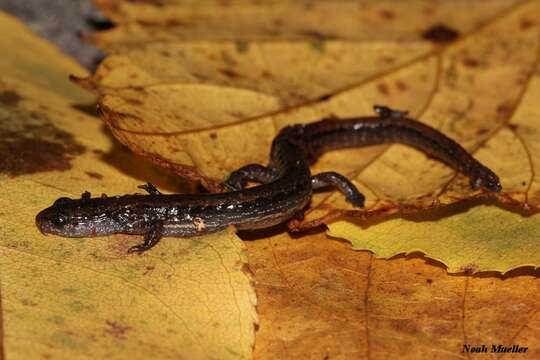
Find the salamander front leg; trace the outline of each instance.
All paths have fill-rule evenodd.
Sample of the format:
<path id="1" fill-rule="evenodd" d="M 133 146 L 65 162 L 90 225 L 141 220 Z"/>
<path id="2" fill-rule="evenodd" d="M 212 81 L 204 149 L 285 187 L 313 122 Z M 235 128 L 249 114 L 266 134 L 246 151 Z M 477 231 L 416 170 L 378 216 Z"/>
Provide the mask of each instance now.
<path id="1" fill-rule="evenodd" d="M 279 175 L 276 169 L 270 167 L 266 167 L 259 164 L 249 164 L 231 173 L 227 179 L 222 183 L 225 187 L 231 190 L 236 191 L 244 189 L 248 181 L 253 181 L 261 183 L 267 183 L 273 181 Z"/>
<path id="2" fill-rule="evenodd" d="M 312 177 L 312 185 L 313 189 L 317 189 L 328 186 L 332 186 L 336 188 L 345 195 L 347 201 L 356 207 L 363 207 L 364 205 L 365 196 L 357 189 L 355 185 L 350 182 L 347 178 L 340 174 L 335 172 L 323 172 Z"/>
<path id="3" fill-rule="evenodd" d="M 132 247 L 128 249 L 128 253 L 140 253 L 144 252 L 148 250 L 157 244 L 161 238 L 163 233 L 163 226 L 162 222 L 155 222 L 149 229 L 146 233 L 144 237 L 144 242 L 141 244 Z"/>
<path id="4" fill-rule="evenodd" d="M 145 183 L 147 184 L 140 185 L 137 187 L 146 191 L 151 195 L 162 195 L 162 194 L 154 185 L 150 183 Z"/>

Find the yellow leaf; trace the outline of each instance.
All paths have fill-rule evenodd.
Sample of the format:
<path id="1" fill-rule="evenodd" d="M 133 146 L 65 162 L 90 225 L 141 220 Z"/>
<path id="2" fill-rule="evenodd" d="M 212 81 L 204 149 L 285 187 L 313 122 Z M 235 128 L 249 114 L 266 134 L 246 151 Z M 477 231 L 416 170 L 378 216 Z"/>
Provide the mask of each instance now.
<path id="1" fill-rule="evenodd" d="M 65 81 L 66 75 L 71 73 L 81 76 L 88 73 L 72 59 L 63 55 L 57 48 L 45 42 L 33 35 L 29 29 L 12 17 L 4 13 L 0 13 L 1 18 L 0 25 L 0 33 L 4 35 L 0 37 L 0 48 L 5 49 L 0 59 L 0 70 L 2 78 L 15 78 L 22 82 L 28 81 L 35 85 L 45 88 L 75 102 L 84 102 L 92 98 L 87 93 Z"/>
<path id="2" fill-rule="evenodd" d="M 356 250 L 371 250 L 377 257 L 388 258 L 404 253 L 420 252 L 445 264 L 450 273 L 462 272 L 497 271 L 504 273 L 521 266 L 529 266 L 538 267 L 540 263 L 540 255 L 537 234 L 540 227 L 540 215 L 525 216 L 494 206 L 481 205 L 468 209 L 458 205 L 455 210 L 447 208 L 429 213 L 413 214 L 407 217 L 391 219 L 374 224 L 353 222 L 355 220 L 337 221 L 329 224 L 329 235 L 348 239 Z"/>
<path id="3" fill-rule="evenodd" d="M 0 88 L 0 189 L 0 255 L 3 334 L 3 347 L 6 357 L 22 359 L 51 358 L 215 358 L 224 359 L 249 358 L 254 340 L 255 298 L 250 279 L 243 271 L 246 260 L 243 244 L 231 230 L 204 237 L 187 239 L 164 239 L 153 252 L 137 256 L 125 254 L 129 246 L 141 241 L 141 237 L 121 235 L 89 239 L 73 239 L 41 235 L 35 225 L 35 214 L 63 195 L 77 199 L 85 189 L 95 193 L 122 194 L 135 192 L 139 184 L 149 181 L 170 190 L 180 188 L 181 180 L 145 163 L 121 147 L 104 129 L 100 120 L 79 110 L 88 106 L 93 98 L 68 81 L 69 73 L 85 74 L 83 70 L 51 46 L 33 35 L 9 17 L 0 13 L 0 29 L 15 28 L 22 31 L 2 31 L 1 41 L 11 45 L 1 59 Z"/>
<path id="4" fill-rule="evenodd" d="M 406 2 L 353 0 L 329 1 L 263 1 L 254 3 L 248 0 L 223 2 L 219 1 L 195 1 L 175 0 L 163 2 L 103 0 L 94 0 L 103 12 L 119 26 L 107 31 L 101 32 L 90 37 L 96 45 L 108 52 L 123 47 L 137 47 L 145 43 L 161 41 L 166 42 L 182 40 L 208 40 L 212 41 L 237 40 L 241 47 L 244 41 L 257 40 L 310 40 L 318 44 L 325 40 L 337 38 L 358 41 L 393 41 L 397 39 L 404 41 L 417 40 L 423 37 L 446 41 L 449 33 L 468 33 L 481 24 L 509 11 L 520 2 L 514 0 L 482 2 L 441 2 L 430 4 L 420 0 L 411 0 Z M 443 29 L 440 24 L 447 24 Z"/>
<path id="5" fill-rule="evenodd" d="M 222 92 L 242 89 L 255 91 L 261 96 L 265 95 L 274 99 L 273 108 L 257 107 L 256 103 L 241 107 L 235 107 L 234 111 L 224 112 L 238 119 L 248 118 L 317 99 L 367 80 L 375 76 L 422 58 L 433 49 L 433 45 L 425 42 L 396 43 L 378 42 L 370 43 L 336 40 L 324 42 L 324 49 L 318 49 L 308 42 L 273 41 L 269 42 L 251 42 L 242 49 L 234 41 L 215 42 L 199 41 L 145 44 L 135 48 L 120 49 L 105 59 L 91 79 L 102 88 L 120 88 L 183 83 L 184 87 L 173 90 L 188 94 L 198 89 L 201 93 L 196 93 L 197 98 L 206 99 L 213 95 L 203 93 L 201 84 L 215 85 L 209 88 Z M 234 99 L 235 93 L 225 94 L 225 98 Z M 188 105 L 191 98 L 181 101 Z M 206 105 L 213 104 L 210 100 Z"/>

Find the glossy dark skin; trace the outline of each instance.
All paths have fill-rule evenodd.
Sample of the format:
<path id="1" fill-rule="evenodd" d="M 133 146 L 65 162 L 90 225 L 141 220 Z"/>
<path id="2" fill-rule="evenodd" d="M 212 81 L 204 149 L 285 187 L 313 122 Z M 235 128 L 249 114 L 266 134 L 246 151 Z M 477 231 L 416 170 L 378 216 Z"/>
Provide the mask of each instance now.
<path id="1" fill-rule="evenodd" d="M 344 119 L 326 119 L 310 124 L 289 126 L 281 130 L 273 141 L 268 166 L 253 164 L 247 165 L 231 173 L 224 185 L 232 191 L 223 193 L 190 195 L 163 195 L 151 184 L 139 186 L 150 195 L 129 195 L 110 197 L 92 198 L 87 191 L 78 199 L 60 198 L 50 207 L 40 212 L 36 217 L 36 223 L 41 232 L 70 237 L 102 236 L 116 233 L 137 234 L 144 235 L 144 242 L 129 249 L 129 252 L 143 252 L 151 248 L 164 236 L 187 237 L 215 232 L 232 225 L 240 229 L 251 229 L 267 227 L 284 222 L 294 217 L 301 217 L 314 189 L 331 186 L 336 188 L 344 194 L 348 202 L 357 207 L 363 207 L 364 197 L 348 179 L 336 172 L 326 172 L 312 176 L 309 167 L 323 152 L 335 149 L 387 143 L 401 143 L 417 148 L 442 161 L 469 177 L 473 188 L 483 187 L 496 193 L 502 189 L 498 177 L 489 169 L 473 158 L 461 146 L 438 131 L 415 120 L 406 117 L 407 113 L 383 107 L 375 106 L 378 116 Z M 258 181 L 261 185 L 245 188 L 247 181 Z"/>

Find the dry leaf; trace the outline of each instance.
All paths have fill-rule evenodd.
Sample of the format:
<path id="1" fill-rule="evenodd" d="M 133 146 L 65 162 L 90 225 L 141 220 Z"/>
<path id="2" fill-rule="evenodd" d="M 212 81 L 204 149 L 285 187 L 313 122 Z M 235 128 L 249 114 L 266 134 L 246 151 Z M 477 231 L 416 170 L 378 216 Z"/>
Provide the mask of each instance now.
<path id="1" fill-rule="evenodd" d="M 41 235 L 35 225 L 35 214 L 61 196 L 76 198 L 86 189 L 96 193 L 120 194 L 136 192 L 138 184 L 150 180 L 168 189 L 177 189 L 181 182 L 160 170 L 149 166 L 115 143 L 100 120 L 81 111 L 91 107 L 92 97 L 69 82 L 68 73 L 84 74 L 84 70 L 51 46 L 33 35 L 13 19 L 0 13 L 0 29 L 18 29 L 2 32 L 1 41 L 11 49 L 2 56 L 0 78 L 0 172 L 2 195 L 0 199 L 0 252 L 2 311 L 2 347 L 6 357 L 24 359 L 51 358 L 111 358 L 115 359 L 174 358 L 249 358 L 254 341 L 255 301 L 250 279 L 242 270 L 246 261 L 243 243 L 230 231 L 201 238 L 163 240 L 153 252 L 138 256 L 126 255 L 129 246 L 141 241 L 141 237 L 120 235 L 91 239 L 73 239 Z"/>
<path id="2" fill-rule="evenodd" d="M 442 42 L 451 40 L 459 33 L 468 33 L 480 25 L 509 11 L 520 2 L 517 1 L 463 2 L 442 2 L 432 3 L 416 0 L 406 2 L 357 0 L 327 1 L 262 1 L 254 2 L 249 0 L 221 1 L 206 0 L 194 2 L 189 0 L 145 1 L 94 0 L 104 13 L 119 26 L 108 31 L 102 32 L 90 37 L 96 45 L 109 52 L 122 47 L 132 46 L 137 47 L 144 43 L 160 41 L 195 40 L 213 41 L 230 40 L 242 41 L 261 40 L 310 40 L 317 43 L 322 40 L 341 39 L 360 41 L 416 40 L 420 38 L 427 38 Z"/>
<path id="3" fill-rule="evenodd" d="M 518 271 L 503 277 L 493 273 L 482 276 L 449 276 L 442 265 L 415 256 L 398 258 L 390 261 L 374 259 L 368 252 L 352 252 L 347 244 L 318 235 L 293 239 L 282 234 L 247 242 L 249 265 L 258 281 L 255 285 L 259 301 L 257 307 L 260 319 L 254 355 L 255 359 L 297 359 L 301 358 L 328 359 L 444 359 L 469 358 L 468 354 L 462 352 L 464 344 L 479 345 L 516 345 L 529 348 L 526 353 L 488 353 L 478 355 L 487 359 L 536 359 L 540 357 L 540 337 L 538 331 L 540 324 L 540 291 L 539 272 Z"/>

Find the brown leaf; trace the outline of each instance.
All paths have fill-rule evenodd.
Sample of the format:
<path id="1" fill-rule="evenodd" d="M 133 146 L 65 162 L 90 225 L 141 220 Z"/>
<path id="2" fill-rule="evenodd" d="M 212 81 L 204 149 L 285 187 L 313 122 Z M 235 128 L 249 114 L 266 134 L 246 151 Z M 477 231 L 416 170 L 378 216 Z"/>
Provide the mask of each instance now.
<path id="1" fill-rule="evenodd" d="M 504 276 L 489 274 L 478 276 L 448 276 L 444 268 L 437 263 L 418 256 L 399 257 L 389 261 L 374 259 L 369 252 L 351 252 L 347 245 L 319 234 L 293 239 L 286 235 L 277 235 L 246 243 L 248 248 L 249 265 L 257 281 L 255 287 L 259 299 L 258 308 L 260 320 L 254 355 L 255 359 L 285 358 L 340 358 L 385 359 L 390 358 L 425 359 L 448 359 L 468 356 L 463 351 L 464 345 L 478 346 L 485 344 L 489 349 L 486 358 L 507 358 L 520 357 L 531 359 L 539 357 L 540 339 L 537 329 L 540 323 L 540 311 L 538 271 L 518 271 Z M 528 353 L 510 354 L 491 353 L 492 344 L 528 346 Z"/>
<path id="2" fill-rule="evenodd" d="M 237 40 L 242 47 L 244 41 L 259 40 L 309 40 L 317 43 L 331 39 L 344 39 L 358 41 L 392 41 L 396 39 L 407 41 L 426 39 L 437 43 L 450 41 L 460 34 L 469 32 L 486 22 L 509 11 L 519 3 L 518 1 L 490 2 L 440 2 L 433 4 L 418 0 L 404 2 L 356 0 L 334 1 L 282 1 L 254 2 L 249 0 L 233 1 L 200 1 L 195 5 L 190 1 L 177 0 L 171 1 L 137 1 L 95 0 L 95 2 L 109 18 L 120 25 L 112 29 L 90 37 L 95 44 L 108 52 L 121 47 L 139 46 L 147 42 L 189 40 L 202 40 L 206 41 Z"/>

